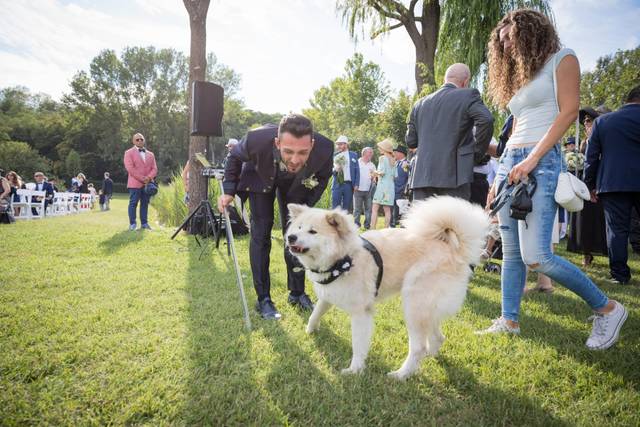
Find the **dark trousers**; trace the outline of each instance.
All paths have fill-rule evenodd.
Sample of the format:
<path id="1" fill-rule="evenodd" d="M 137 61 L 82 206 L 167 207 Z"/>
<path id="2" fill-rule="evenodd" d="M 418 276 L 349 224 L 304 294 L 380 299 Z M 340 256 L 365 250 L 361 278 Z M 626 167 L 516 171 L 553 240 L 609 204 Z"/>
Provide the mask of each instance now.
<path id="1" fill-rule="evenodd" d="M 352 214 L 353 198 L 353 187 L 351 181 L 346 181 L 341 184 L 334 183 L 331 190 L 332 194 L 332 209 L 339 207 Z"/>
<path id="2" fill-rule="evenodd" d="M 471 184 L 467 183 L 455 188 L 445 188 L 429 187 L 413 188 L 413 200 L 424 200 L 430 197 L 438 195 L 447 195 L 461 198 L 465 200 L 469 201 L 471 196 Z"/>
<path id="3" fill-rule="evenodd" d="M 634 210 L 632 213 L 631 221 L 630 238 L 629 236 L 630 243 L 634 252 L 640 253 L 640 211 Z"/>
<path id="4" fill-rule="evenodd" d="M 395 193 L 394 202 L 392 210 L 392 215 L 390 225 L 390 227 L 394 228 L 398 225 L 401 218 L 399 207 L 396 202 L 398 200 L 403 198 L 403 194 L 404 193 L 400 192 L 399 193 Z"/>
<path id="5" fill-rule="evenodd" d="M 128 208 L 129 224 L 134 226 L 136 223 L 136 211 L 138 203 L 140 204 L 140 217 L 141 225 L 148 224 L 148 206 L 150 198 L 145 192 L 143 188 L 129 188 L 130 199 Z"/>
<path id="6" fill-rule="evenodd" d="M 252 271 L 254 287 L 259 300 L 270 297 L 270 264 L 271 234 L 274 222 L 274 198 L 278 199 L 283 235 L 285 235 L 288 225 L 287 221 L 288 215 L 287 203 L 299 201 L 291 200 L 286 200 L 286 189 L 278 188 L 275 192 L 267 193 L 249 193 L 249 200 L 251 215 L 250 263 Z M 284 256 L 287 269 L 287 283 L 289 291 L 294 295 L 299 295 L 305 292 L 305 275 L 304 270 L 294 257 L 285 247 Z M 301 271 L 294 272 L 295 267 Z"/>
<path id="7" fill-rule="evenodd" d="M 614 192 L 610 193 L 602 193 L 598 195 L 602 202 L 604 209 L 607 237 L 610 272 L 613 278 L 624 282 L 629 281 L 631 276 L 630 269 L 627 263 L 628 259 L 628 248 L 632 210 L 640 211 L 640 192 Z"/>
<path id="8" fill-rule="evenodd" d="M 489 190 L 489 184 L 487 180 L 487 175 L 480 173 L 474 173 L 474 180 L 471 184 L 470 195 L 470 199 L 471 203 L 477 204 L 481 206 L 481 207 L 485 207 L 488 194 Z"/>

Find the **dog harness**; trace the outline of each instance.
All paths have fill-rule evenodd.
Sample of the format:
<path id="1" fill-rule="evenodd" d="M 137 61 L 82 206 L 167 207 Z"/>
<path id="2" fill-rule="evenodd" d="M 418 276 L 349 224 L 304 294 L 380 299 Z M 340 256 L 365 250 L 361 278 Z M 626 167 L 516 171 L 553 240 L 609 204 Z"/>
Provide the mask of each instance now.
<path id="1" fill-rule="evenodd" d="M 311 272 L 318 274 L 328 274 L 330 275 L 323 280 L 316 282 L 323 285 L 328 285 L 340 277 L 344 273 L 350 270 L 353 265 L 351 257 L 347 255 L 335 262 L 328 270 L 322 271 L 310 269 Z M 378 272 L 376 280 L 376 287 L 375 296 L 377 297 L 383 274 L 383 265 L 382 258 L 373 244 L 367 240 L 361 237 L 363 242 L 363 246 L 372 256 L 378 268 Z"/>

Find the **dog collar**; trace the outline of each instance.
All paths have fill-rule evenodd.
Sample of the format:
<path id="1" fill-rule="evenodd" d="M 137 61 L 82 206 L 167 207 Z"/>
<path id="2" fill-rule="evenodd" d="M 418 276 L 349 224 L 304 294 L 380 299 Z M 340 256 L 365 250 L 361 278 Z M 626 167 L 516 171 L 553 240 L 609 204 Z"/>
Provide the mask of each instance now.
<path id="1" fill-rule="evenodd" d="M 327 278 L 317 282 L 318 283 L 324 285 L 330 284 L 338 278 L 344 273 L 350 270 L 352 266 L 352 258 L 347 255 L 339 260 L 331 266 L 328 270 L 324 271 L 316 270 L 311 269 L 310 271 L 317 274 L 330 274 Z"/>

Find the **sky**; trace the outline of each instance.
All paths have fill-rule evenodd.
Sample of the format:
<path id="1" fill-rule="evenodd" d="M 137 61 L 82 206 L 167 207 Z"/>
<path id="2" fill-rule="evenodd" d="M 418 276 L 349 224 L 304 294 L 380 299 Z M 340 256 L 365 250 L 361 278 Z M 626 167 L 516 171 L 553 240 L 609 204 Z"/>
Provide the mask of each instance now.
<path id="1" fill-rule="evenodd" d="M 241 75 L 241 96 L 248 108 L 269 113 L 299 111 L 308 107 L 314 91 L 342 74 L 345 62 L 356 52 L 362 53 L 366 59 L 379 64 L 392 89 L 415 91 L 414 70 L 415 55 L 411 41 L 403 28 L 395 29 L 387 36 L 373 42 L 367 39 L 354 43 L 334 8 L 335 0 L 212 0 L 207 17 L 207 51 L 213 51 L 221 62 L 232 68 Z M 118 53 L 126 46 L 154 46 L 158 48 L 172 48 L 188 53 L 190 37 L 187 12 L 181 0 L 0 0 L 0 88 L 18 85 L 25 86 L 33 92 L 43 92 L 57 99 L 69 91 L 69 82 L 77 71 L 87 70 L 92 59 L 103 49 L 114 49 Z M 599 56 L 640 46 L 640 0 L 550 0 L 562 44 L 576 51 L 583 70 L 593 69 Z"/>

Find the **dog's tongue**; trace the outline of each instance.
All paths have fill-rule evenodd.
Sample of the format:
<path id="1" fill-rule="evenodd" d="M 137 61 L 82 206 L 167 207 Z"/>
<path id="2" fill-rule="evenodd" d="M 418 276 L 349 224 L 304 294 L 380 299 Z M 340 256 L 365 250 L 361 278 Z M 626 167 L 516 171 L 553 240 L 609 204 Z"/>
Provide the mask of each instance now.
<path id="1" fill-rule="evenodd" d="M 294 252 L 302 252 L 304 248 L 302 246 L 296 245 L 290 245 L 290 249 Z"/>

